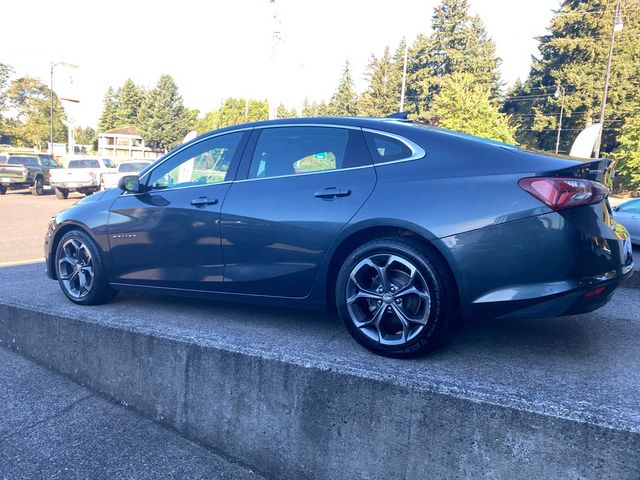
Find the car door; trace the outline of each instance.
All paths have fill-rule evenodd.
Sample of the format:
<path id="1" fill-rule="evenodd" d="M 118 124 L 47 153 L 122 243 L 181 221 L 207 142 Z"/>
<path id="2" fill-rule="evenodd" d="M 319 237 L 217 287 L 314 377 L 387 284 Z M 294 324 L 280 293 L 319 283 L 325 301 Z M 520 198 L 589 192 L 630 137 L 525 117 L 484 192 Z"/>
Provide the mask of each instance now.
<path id="1" fill-rule="evenodd" d="M 228 190 L 249 132 L 240 131 L 214 136 L 191 144 L 171 155 L 141 178 L 141 183 L 146 186 L 146 192 L 134 194 L 123 192 L 112 205 L 109 217 L 109 238 L 112 262 L 110 276 L 117 283 L 147 285 L 168 288 L 206 290 L 216 290 L 222 281 L 223 267 L 220 239 L 220 209 Z"/>
<path id="2" fill-rule="evenodd" d="M 239 178 L 232 184 L 222 209 L 222 245 L 225 262 L 225 289 L 231 292 L 289 297 L 304 297 L 309 293 L 326 252 L 337 235 L 369 197 L 375 185 L 376 175 L 360 129 L 334 126 L 298 125 L 292 126 L 272 126 L 254 130 L 242 162 Z"/>

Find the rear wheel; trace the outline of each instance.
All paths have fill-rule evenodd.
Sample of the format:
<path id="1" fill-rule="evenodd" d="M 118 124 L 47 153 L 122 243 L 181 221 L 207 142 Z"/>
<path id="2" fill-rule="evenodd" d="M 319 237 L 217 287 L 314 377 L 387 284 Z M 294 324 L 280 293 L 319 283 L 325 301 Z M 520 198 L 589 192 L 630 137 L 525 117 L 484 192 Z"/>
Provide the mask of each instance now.
<path id="1" fill-rule="evenodd" d="M 37 177 L 33 186 L 31 189 L 31 193 L 34 195 L 38 196 L 43 195 L 44 191 L 44 183 L 42 177 Z"/>
<path id="2" fill-rule="evenodd" d="M 69 192 L 67 189 L 63 189 L 55 187 L 55 194 L 58 199 L 67 199 L 69 194 Z"/>
<path id="3" fill-rule="evenodd" d="M 2 185 L 0 185 L 0 195 L 2 195 L 6 194 L 7 190 L 7 187 Z"/>
<path id="4" fill-rule="evenodd" d="M 438 255 L 409 240 L 385 238 L 368 242 L 353 252 L 345 261 L 338 275 L 336 290 L 336 302 L 339 314 L 349 332 L 361 345 L 378 354 L 399 357 L 411 357 L 423 354 L 439 346 L 447 339 L 457 317 L 457 300 L 455 283 L 447 267 Z"/>
<path id="5" fill-rule="evenodd" d="M 111 288 L 108 282 L 99 250 L 89 235 L 79 230 L 72 230 L 64 235 L 56 248 L 55 265 L 58 281 L 65 295 L 74 303 L 84 305 L 93 305 L 107 302 L 115 297 L 117 291 Z"/>

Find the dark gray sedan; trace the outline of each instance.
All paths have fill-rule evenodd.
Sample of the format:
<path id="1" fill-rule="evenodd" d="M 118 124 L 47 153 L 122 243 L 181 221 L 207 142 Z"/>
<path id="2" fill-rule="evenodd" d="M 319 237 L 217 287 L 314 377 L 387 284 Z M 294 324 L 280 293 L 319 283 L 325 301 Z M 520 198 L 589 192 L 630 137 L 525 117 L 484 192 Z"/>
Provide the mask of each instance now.
<path id="1" fill-rule="evenodd" d="M 361 344 L 379 354 L 398 356 L 419 355 L 439 344 L 459 316 L 542 317 L 588 312 L 605 304 L 632 269 L 631 243 L 626 229 L 614 221 L 607 201 L 611 162 L 603 159 L 588 161 L 553 156 L 395 119 L 351 118 L 308 118 L 251 123 L 210 132 L 172 151 L 135 176 L 122 177 L 119 188 L 95 194 L 53 218 L 45 243 L 48 276 L 59 281 L 62 291 L 73 302 L 86 305 L 108 301 L 121 289 L 337 311 L 350 333 Z"/>

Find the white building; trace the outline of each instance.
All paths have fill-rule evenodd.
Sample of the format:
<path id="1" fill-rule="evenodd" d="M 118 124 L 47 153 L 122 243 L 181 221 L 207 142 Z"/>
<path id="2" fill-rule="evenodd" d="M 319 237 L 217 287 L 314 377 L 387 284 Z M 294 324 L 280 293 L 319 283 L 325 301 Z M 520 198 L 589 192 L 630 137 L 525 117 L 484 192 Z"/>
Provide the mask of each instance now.
<path id="1" fill-rule="evenodd" d="M 141 158 L 155 158 L 158 156 L 156 151 L 146 146 L 144 140 L 136 127 L 128 126 L 103 132 L 98 135 L 98 152 L 100 156 L 118 158 L 118 157 Z"/>

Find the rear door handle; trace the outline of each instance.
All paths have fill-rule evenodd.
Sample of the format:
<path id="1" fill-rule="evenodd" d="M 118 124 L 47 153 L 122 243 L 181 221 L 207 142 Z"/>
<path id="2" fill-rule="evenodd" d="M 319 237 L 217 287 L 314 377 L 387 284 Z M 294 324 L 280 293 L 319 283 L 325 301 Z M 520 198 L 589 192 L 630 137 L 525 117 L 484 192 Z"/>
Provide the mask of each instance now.
<path id="1" fill-rule="evenodd" d="M 190 204 L 193 206 L 200 207 L 211 205 L 214 205 L 218 203 L 218 199 L 216 198 L 210 198 L 206 197 L 202 196 L 204 197 L 199 197 L 195 199 L 191 200 Z"/>
<path id="2" fill-rule="evenodd" d="M 345 189 L 339 189 L 336 187 L 328 187 L 314 194 L 315 198 L 329 199 L 334 199 L 338 197 L 345 197 L 351 195 L 351 190 Z"/>

